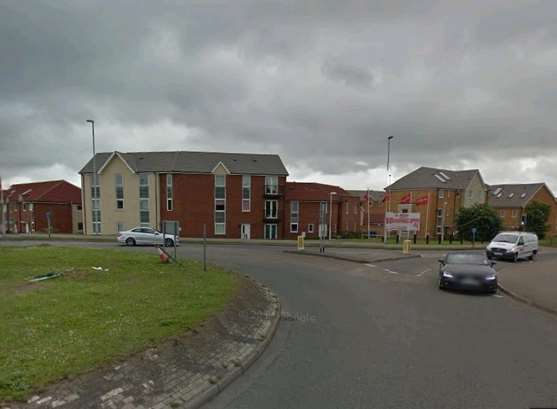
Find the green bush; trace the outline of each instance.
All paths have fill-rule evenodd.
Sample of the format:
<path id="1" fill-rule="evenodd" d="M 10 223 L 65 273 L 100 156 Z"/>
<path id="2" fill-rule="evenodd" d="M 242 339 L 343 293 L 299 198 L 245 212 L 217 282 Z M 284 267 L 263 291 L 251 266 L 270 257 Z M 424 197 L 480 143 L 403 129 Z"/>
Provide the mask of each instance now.
<path id="1" fill-rule="evenodd" d="M 525 207 L 526 215 L 525 230 L 527 231 L 536 233 L 540 239 L 544 239 L 545 235 L 549 228 L 547 222 L 549 218 L 550 210 L 550 206 L 546 204 L 534 201 Z"/>
<path id="2" fill-rule="evenodd" d="M 461 234 L 465 240 L 473 240 L 472 228 L 477 228 L 475 237 L 476 241 L 489 241 L 501 230 L 502 222 L 500 218 L 492 207 L 486 204 L 477 204 L 468 208 L 461 208 L 458 213 L 456 222 L 459 235 Z"/>

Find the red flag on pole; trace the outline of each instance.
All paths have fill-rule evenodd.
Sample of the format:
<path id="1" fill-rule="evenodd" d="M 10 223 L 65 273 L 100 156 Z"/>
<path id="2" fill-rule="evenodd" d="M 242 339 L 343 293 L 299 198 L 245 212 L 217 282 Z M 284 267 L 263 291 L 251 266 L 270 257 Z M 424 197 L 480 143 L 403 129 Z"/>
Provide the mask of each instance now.
<path id="1" fill-rule="evenodd" d="M 384 194 L 384 196 L 382 202 L 387 202 L 385 201 L 390 200 L 390 195 L 391 194 L 388 193 Z"/>
<path id="2" fill-rule="evenodd" d="M 411 200 L 411 193 L 409 193 L 401 197 L 399 204 L 409 204 Z"/>
<path id="3" fill-rule="evenodd" d="M 424 196 L 417 199 L 416 198 L 415 204 L 418 205 L 427 204 L 428 202 L 428 196 Z"/>

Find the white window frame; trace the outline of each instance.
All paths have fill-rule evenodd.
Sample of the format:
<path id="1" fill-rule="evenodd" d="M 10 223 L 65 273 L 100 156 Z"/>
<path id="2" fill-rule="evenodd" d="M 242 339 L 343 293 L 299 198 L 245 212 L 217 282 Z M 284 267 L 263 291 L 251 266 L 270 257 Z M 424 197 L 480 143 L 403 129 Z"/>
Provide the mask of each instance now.
<path id="1" fill-rule="evenodd" d="M 307 232 L 310 233 L 314 233 L 314 225 L 315 224 L 311 223 L 307 225 Z"/>
<path id="2" fill-rule="evenodd" d="M 278 224 L 276 223 L 266 223 L 264 226 L 264 238 L 267 240 L 276 240 L 278 237 Z"/>
<path id="3" fill-rule="evenodd" d="M 150 214 L 149 207 L 150 199 L 149 178 L 147 174 L 140 174 L 139 177 L 139 225 L 142 227 L 150 227 Z M 142 188 L 147 188 L 146 191 L 147 195 L 142 195 Z M 146 214 L 146 220 L 148 221 L 143 221 Z"/>
<path id="4" fill-rule="evenodd" d="M 513 218 L 517 218 L 518 214 L 518 210 L 516 209 L 512 209 L 511 212 L 511 217 Z"/>
<path id="5" fill-rule="evenodd" d="M 170 174 L 166 174 L 166 197 L 167 211 L 172 211 L 174 210 L 173 201 L 173 191 L 174 193 L 173 184 L 173 175 L 169 173 Z"/>
<path id="6" fill-rule="evenodd" d="M 242 189 L 241 193 L 242 195 L 241 204 L 241 208 L 242 212 L 250 212 L 251 210 L 251 176 L 249 175 L 243 175 L 242 178 Z M 244 197 L 246 192 L 248 197 Z"/>
<path id="7" fill-rule="evenodd" d="M 119 210 L 123 210 L 125 205 L 124 198 L 124 178 L 122 174 L 115 174 L 115 189 L 116 205 L 116 209 Z M 118 196 L 119 188 L 121 189 L 122 196 L 120 199 Z M 121 203 L 121 207 L 119 207 L 120 202 Z"/>
<path id="8" fill-rule="evenodd" d="M 265 176 L 265 194 L 269 194 L 274 195 L 278 194 L 278 176 L 276 175 L 268 175 L 270 176 Z"/>
<path id="9" fill-rule="evenodd" d="M 90 180 L 91 186 L 91 220 L 93 233 L 97 234 L 101 234 L 101 218 L 100 195 L 100 179 L 98 174 L 91 174 Z"/>
<path id="10" fill-rule="evenodd" d="M 226 235 L 226 175 L 214 175 L 214 235 Z M 223 198 L 217 198 L 217 188 L 223 188 Z M 221 200 L 223 205 L 223 210 L 217 210 L 217 200 L 220 204 Z M 222 214 L 222 218 L 223 222 L 217 222 L 217 214 Z M 220 181 L 222 177 L 222 184 Z"/>
<path id="11" fill-rule="evenodd" d="M 290 233 L 298 233 L 299 229 L 299 201 L 294 200 L 290 202 Z"/>
<path id="12" fill-rule="evenodd" d="M 500 209 L 502 210 L 499 210 L 499 217 L 504 218 L 505 218 L 505 215 L 506 213 L 504 209 Z"/>
<path id="13" fill-rule="evenodd" d="M 441 199 L 443 199 L 445 196 L 445 190 L 439 190 L 438 194 L 438 198 Z"/>
<path id="14" fill-rule="evenodd" d="M 278 219 L 278 200 L 272 199 L 270 200 L 266 200 L 265 203 L 265 210 L 264 208 L 265 214 L 265 218 L 268 219 Z"/>

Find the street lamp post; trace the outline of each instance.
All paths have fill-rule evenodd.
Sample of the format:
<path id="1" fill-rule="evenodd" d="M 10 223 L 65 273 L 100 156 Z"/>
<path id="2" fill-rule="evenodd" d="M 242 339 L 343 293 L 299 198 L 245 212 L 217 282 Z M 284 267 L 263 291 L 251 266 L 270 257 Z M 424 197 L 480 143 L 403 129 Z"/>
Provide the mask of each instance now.
<path id="1" fill-rule="evenodd" d="M 384 230 L 384 241 L 386 245 L 388 239 L 387 222 L 387 211 L 390 211 L 390 203 L 391 199 L 390 194 L 391 176 L 390 165 L 390 147 L 391 141 L 395 136 L 387 136 L 387 169 L 388 179 L 387 194 L 385 211 Z"/>
<path id="2" fill-rule="evenodd" d="M 91 124 L 92 136 L 93 161 L 92 166 L 93 164 L 93 174 L 91 182 L 93 189 L 91 189 L 92 195 L 92 199 L 96 198 L 97 175 L 96 172 L 96 161 L 95 154 L 96 156 L 95 143 L 95 124 L 94 120 L 89 119 L 85 121 Z M 94 223 L 94 214 L 95 210 L 91 205 L 91 223 L 94 227 L 93 221 Z M 98 234 L 94 229 L 93 227 L 93 233 Z"/>
<path id="3" fill-rule="evenodd" d="M 332 204 L 333 196 L 337 194 L 337 193 L 333 191 L 334 192 L 330 192 L 330 196 L 329 213 L 329 240 L 332 240 L 332 212 L 333 214 Z"/>

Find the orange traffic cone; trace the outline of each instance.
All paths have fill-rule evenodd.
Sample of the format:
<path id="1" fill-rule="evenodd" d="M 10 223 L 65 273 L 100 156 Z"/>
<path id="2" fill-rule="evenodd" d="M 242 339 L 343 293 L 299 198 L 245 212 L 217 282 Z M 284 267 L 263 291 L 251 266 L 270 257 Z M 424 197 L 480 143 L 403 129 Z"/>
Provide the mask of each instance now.
<path id="1" fill-rule="evenodd" d="M 159 246 L 158 251 L 159 253 L 159 257 L 162 263 L 168 263 L 169 259 L 168 253 L 167 255 Z"/>

